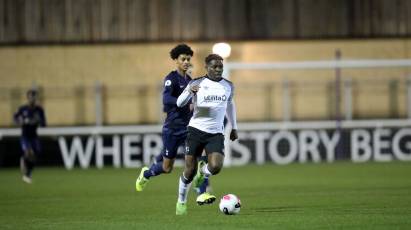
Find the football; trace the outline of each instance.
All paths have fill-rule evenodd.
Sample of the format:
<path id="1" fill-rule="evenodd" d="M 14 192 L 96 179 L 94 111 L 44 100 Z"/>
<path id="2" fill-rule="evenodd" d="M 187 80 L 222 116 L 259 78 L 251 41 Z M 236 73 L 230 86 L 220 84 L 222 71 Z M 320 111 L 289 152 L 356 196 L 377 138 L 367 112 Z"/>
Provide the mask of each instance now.
<path id="1" fill-rule="evenodd" d="M 220 211 L 227 215 L 231 215 L 238 214 L 240 211 L 241 206 L 241 202 L 239 198 L 236 195 L 232 194 L 227 194 L 222 197 L 220 201 L 219 206 Z"/>

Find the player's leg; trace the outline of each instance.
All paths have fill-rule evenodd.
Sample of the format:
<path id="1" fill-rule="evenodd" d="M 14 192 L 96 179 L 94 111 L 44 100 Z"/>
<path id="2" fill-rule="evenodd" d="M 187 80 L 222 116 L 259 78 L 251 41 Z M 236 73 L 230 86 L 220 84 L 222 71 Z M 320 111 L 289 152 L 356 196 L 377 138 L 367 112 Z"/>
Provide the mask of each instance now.
<path id="1" fill-rule="evenodd" d="M 31 174 L 34 167 L 34 155 L 30 140 L 26 138 L 21 138 L 20 142 L 23 153 L 20 159 L 20 167 L 22 175 L 22 180 L 27 183 L 32 183 Z"/>
<path id="2" fill-rule="evenodd" d="M 196 175 L 193 180 L 193 182 L 194 190 L 198 193 L 196 194 L 200 195 L 208 191 L 210 187 L 209 178 L 208 176 L 204 176 L 202 180 L 202 174 L 197 171 Z M 208 158 L 206 153 L 204 151 L 202 155 L 199 159 L 198 166 L 198 170 L 205 164 L 208 162 Z"/>
<path id="3" fill-rule="evenodd" d="M 22 152 L 20 159 L 20 168 L 22 176 L 25 176 L 27 172 L 27 169 L 25 159 L 26 153 L 28 148 L 28 144 L 25 138 L 21 138 L 20 141 L 21 148 Z"/>
<path id="4" fill-rule="evenodd" d="M 28 171 L 27 173 L 30 178 L 32 177 L 32 174 L 36 164 L 37 159 L 41 152 L 41 147 L 39 139 L 35 138 L 34 138 L 30 140 L 30 145 L 31 147 L 28 158 L 29 163 L 28 166 Z"/>
<path id="5" fill-rule="evenodd" d="M 200 170 L 202 173 L 209 176 L 218 174 L 221 170 L 223 166 L 224 159 L 224 155 L 220 152 L 213 152 L 208 155 L 208 163 L 203 166 Z"/>
<path id="6" fill-rule="evenodd" d="M 211 175 L 215 175 L 219 173 L 223 166 L 224 158 L 224 136 L 221 134 L 213 134 L 212 136 L 207 139 L 207 143 L 205 147 L 206 152 L 208 156 L 208 163 L 202 166 L 203 167 L 199 170 L 202 174 L 210 176 Z"/>
<path id="7" fill-rule="evenodd" d="M 154 162 L 155 163 L 162 162 L 163 160 L 163 156 L 162 152 L 156 156 Z"/>
<path id="8" fill-rule="evenodd" d="M 30 177 L 30 178 L 32 177 L 32 173 L 34 169 L 36 157 L 34 148 L 31 148 L 26 151 L 25 156 L 26 168 L 27 166 L 26 176 Z"/>
<path id="9" fill-rule="evenodd" d="M 178 198 L 176 206 L 176 215 L 182 215 L 187 213 L 187 207 L 186 205 L 188 192 L 192 181 L 196 173 L 197 167 L 197 159 L 200 155 L 204 148 L 204 144 L 202 138 L 201 133 L 195 132 L 197 131 L 188 127 L 188 133 L 186 142 L 185 165 L 183 173 L 179 180 Z"/>
<path id="10" fill-rule="evenodd" d="M 186 207 L 188 192 L 190 188 L 191 182 L 195 174 L 196 169 L 197 165 L 197 157 L 192 155 L 186 155 L 185 158 L 185 167 L 183 173 L 180 177 L 179 179 L 178 198 L 176 206 L 176 215 L 183 215 L 187 213 L 187 205 Z"/>
<path id="11" fill-rule="evenodd" d="M 200 166 L 201 168 L 198 169 L 198 174 L 202 175 L 202 177 L 207 178 L 212 175 L 214 175 L 218 173 L 221 169 L 223 165 L 224 157 L 224 155 L 218 151 L 214 152 L 212 152 L 208 154 L 208 163 Z M 208 192 L 203 193 L 197 197 L 196 201 L 198 205 L 208 204 L 212 204 L 216 199 L 216 197 Z"/>
<path id="12" fill-rule="evenodd" d="M 187 137 L 187 133 L 185 133 L 178 135 L 174 135 L 170 138 L 168 139 L 172 140 L 168 146 L 167 147 L 169 151 L 168 152 L 166 151 L 164 156 L 163 157 L 163 169 L 164 173 L 171 173 L 173 169 L 175 160 L 177 156 L 178 150 L 179 147 L 184 145 Z"/>
<path id="13" fill-rule="evenodd" d="M 22 178 L 24 182 L 28 183 L 32 183 L 32 172 L 34 168 L 34 154 L 32 149 L 27 149 L 24 154 L 24 155 L 21 159 L 20 163 L 21 169 L 23 175 Z"/>
<path id="14" fill-rule="evenodd" d="M 164 146 L 161 156 L 162 154 L 162 160 L 158 161 L 158 158 L 156 158 L 156 162 L 152 164 L 149 171 L 148 171 L 144 174 L 145 178 L 149 179 L 150 177 L 157 176 L 164 173 L 168 174 L 169 172 L 170 174 L 173 169 L 175 159 L 177 155 L 178 147 L 185 141 L 186 135 L 180 136 L 176 135 L 172 135 L 174 134 L 170 132 L 164 132 L 163 135 L 163 140 Z"/>
<path id="15" fill-rule="evenodd" d="M 175 160 L 175 156 L 172 158 L 163 157 L 162 169 L 163 173 L 166 173 L 167 174 L 172 172 Z"/>
<path id="16" fill-rule="evenodd" d="M 212 152 L 208 154 L 208 162 L 207 164 L 203 164 L 199 170 L 198 169 L 199 173 L 205 177 L 209 177 L 209 176 L 218 174 L 223 166 L 224 156 L 221 152 L 217 151 L 216 152 Z M 196 201 L 198 205 L 209 204 L 213 203 L 216 199 L 217 198 L 213 195 L 209 193 L 205 192 L 197 197 Z"/>
<path id="17" fill-rule="evenodd" d="M 162 155 L 163 160 L 161 161 L 156 160 L 150 167 L 143 167 L 140 172 L 139 176 L 136 181 L 136 191 L 142 191 L 145 187 L 151 177 L 157 176 L 165 173 L 169 173 L 172 171 L 175 159 L 177 153 L 178 145 L 180 141 L 179 136 L 174 136 L 170 131 L 164 131 L 162 136 L 164 147 L 161 155 Z M 185 135 L 184 138 L 185 140 Z"/>
<path id="18" fill-rule="evenodd" d="M 24 155 L 25 154 L 21 155 L 20 160 L 20 170 L 22 175 L 26 175 L 27 168 L 26 167 L 24 159 Z"/>

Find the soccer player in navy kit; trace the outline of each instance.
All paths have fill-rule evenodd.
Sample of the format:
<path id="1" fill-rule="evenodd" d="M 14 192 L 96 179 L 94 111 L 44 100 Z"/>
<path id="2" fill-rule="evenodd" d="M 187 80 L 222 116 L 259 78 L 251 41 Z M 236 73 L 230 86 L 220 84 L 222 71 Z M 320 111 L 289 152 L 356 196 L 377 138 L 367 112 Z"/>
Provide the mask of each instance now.
<path id="1" fill-rule="evenodd" d="M 170 58 L 176 62 L 177 69 L 169 73 L 164 79 L 163 102 L 163 111 L 167 114 L 162 131 L 162 138 L 164 146 L 162 153 L 162 160 L 157 158 L 157 161 L 149 167 L 143 167 L 136 181 L 136 191 L 142 191 L 145 187 L 151 177 L 160 175 L 164 173 L 171 173 L 177 153 L 178 146 L 184 145 L 187 135 L 187 126 L 192 114 L 192 109 L 190 109 L 190 103 L 179 108 L 176 103 L 177 99 L 191 80 L 191 78 L 187 73 L 191 65 L 191 59 L 193 55 L 193 52 L 190 47 L 184 44 L 180 44 L 170 51 Z M 204 195 L 205 202 L 206 204 L 210 197 L 215 197 Z"/>
<path id="2" fill-rule="evenodd" d="M 37 133 L 38 126 L 46 127 L 46 119 L 44 111 L 42 107 L 36 104 L 37 96 L 37 91 L 33 90 L 29 90 L 27 93 L 28 104 L 21 106 L 18 110 L 14 115 L 14 120 L 17 125 L 21 126 L 22 130 L 20 142 L 23 153 L 20 159 L 20 166 L 23 177 L 22 179 L 27 183 L 32 183 L 32 172 L 35 165 L 36 157 L 40 154 L 41 148 Z"/>

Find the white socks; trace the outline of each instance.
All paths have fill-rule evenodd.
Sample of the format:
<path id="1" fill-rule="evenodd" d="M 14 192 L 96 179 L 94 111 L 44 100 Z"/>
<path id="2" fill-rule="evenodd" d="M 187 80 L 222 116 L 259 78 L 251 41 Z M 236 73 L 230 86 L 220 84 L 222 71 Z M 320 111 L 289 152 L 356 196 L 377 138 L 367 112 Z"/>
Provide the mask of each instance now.
<path id="1" fill-rule="evenodd" d="M 190 188 L 191 184 L 191 182 L 187 184 L 186 185 L 187 180 L 184 176 L 184 174 L 180 177 L 179 182 L 178 200 L 179 203 L 185 203 L 187 202 L 187 198 L 188 192 Z"/>
<path id="2" fill-rule="evenodd" d="M 188 181 L 186 177 L 184 176 L 184 172 L 183 174 L 179 180 L 178 198 L 178 202 L 181 203 L 186 203 L 187 201 L 188 192 L 190 188 L 191 184 L 191 182 L 187 183 Z M 207 178 L 211 175 L 212 175 L 208 168 L 208 164 L 205 164 L 200 170 Z"/>

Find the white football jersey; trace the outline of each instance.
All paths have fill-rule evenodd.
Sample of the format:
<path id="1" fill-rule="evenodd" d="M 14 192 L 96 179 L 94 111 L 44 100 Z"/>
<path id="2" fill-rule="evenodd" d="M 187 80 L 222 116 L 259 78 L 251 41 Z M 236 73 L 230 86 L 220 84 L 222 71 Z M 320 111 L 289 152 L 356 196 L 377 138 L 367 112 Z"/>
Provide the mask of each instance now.
<path id="1" fill-rule="evenodd" d="M 232 102 L 233 95 L 234 91 L 233 84 L 229 81 L 223 78 L 218 81 L 214 81 L 206 77 L 201 77 L 203 78 L 196 79 L 190 82 L 186 89 L 188 91 L 191 85 L 199 85 L 200 87 L 197 93 L 193 95 L 192 102 L 194 106 L 193 115 L 189 123 L 189 126 L 193 127 L 205 132 L 210 133 L 224 133 L 224 118 L 226 114 L 227 104 Z"/>

